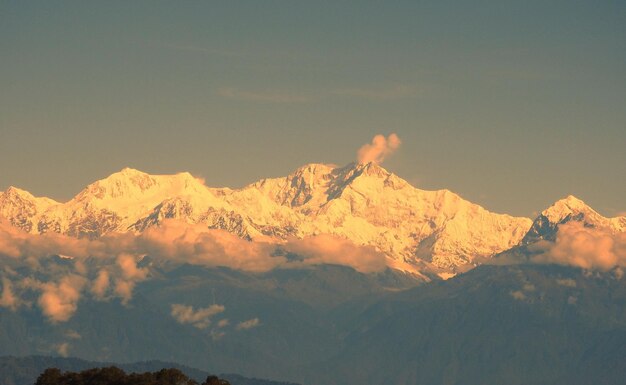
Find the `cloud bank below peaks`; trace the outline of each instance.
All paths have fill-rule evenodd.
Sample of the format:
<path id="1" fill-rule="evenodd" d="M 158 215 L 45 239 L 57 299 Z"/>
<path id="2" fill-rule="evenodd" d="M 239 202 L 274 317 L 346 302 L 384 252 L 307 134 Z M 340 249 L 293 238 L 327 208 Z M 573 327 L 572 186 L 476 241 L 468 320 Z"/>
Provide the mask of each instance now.
<path id="1" fill-rule="evenodd" d="M 401 144 L 400 138 L 395 133 L 391 133 L 386 139 L 384 135 L 378 135 L 374 136 L 371 142 L 362 146 L 357 153 L 357 160 L 359 164 L 365 164 L 371 162 L 378 164 L 381 164 L 385 159 L 396 151 Z"/>
<path id="2" fill-rule="evenodd" d="M 183 263 L 212 267 L 223 267 L 250 272 L 265 272 L 275 269 L 303 268 L 323 264 L 332 264 L 348 266 L 362 273 L 373 273 L 386 269 L 386 256 L 372 247 L 356 245 L 349 240 L 330 235 L 320 235 L 302 239 L 290 239 L 280 243 L 248 241 L 222 230 L 209 229 L 203 225 L 187 223 L 167 218 L 161 225 L 150 228 L 140 234 L 127 233 L 106 235 L 96 239 L 79 239 L 56 233 L 30 234 L 12 226 L 7 222 L 0 219 L 0 258 L 5 262 L 0 270 L 2 289 L 0 293 L 0 306 L 13 310 L 30 303 L 23 298 L 35 296 L 31 302 L 36 303 L 47 318 L 54 323 L 68 321 L 76 311 L 80 300 L 86 296 L 98 301 L 108 301 L 117 297 L 124 305 L 131 301 L 135 287 L 138 283 L 151 278 L 149 268 L 138 264 L 146 254 L 156 261 Z M 195 327 L 203 326 L 202 315 L 191 309 L 177 308 L 172 310 L 180 320 L 190 320 Z M 10 267 L 28 266 L 29 276 L 21 276 Z M 62 256 L 53 263 L 50 256 Z"/>

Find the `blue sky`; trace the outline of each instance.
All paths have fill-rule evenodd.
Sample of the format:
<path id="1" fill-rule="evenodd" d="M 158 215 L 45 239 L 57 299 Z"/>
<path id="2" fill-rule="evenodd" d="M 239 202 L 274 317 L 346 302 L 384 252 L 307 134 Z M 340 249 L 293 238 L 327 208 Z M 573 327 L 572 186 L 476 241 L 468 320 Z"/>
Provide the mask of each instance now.
<path id="1" fill-rule="evenodd" d="M 404 144 L 382 165 L 422 189 L 447 188 L 494 211 L 530 216 L 560 198 L 573 193 L 607 216 L 626 211 L 626 3 L 622 1 L 579 2 L 575 1 L 479 1 L 471 2 L 370 1 L 44 2 L 0 2 L 0 191 L 11 185 L 64 201 L 88 183 L 128 166 L 152 173 L 187 171 L 205 178 L 208 185 L 238 187 L 264 177 L 283 175 L 308 162 L 345 164 L 354 160 L 357 149 L 378 133 L 397 133 Z"/>

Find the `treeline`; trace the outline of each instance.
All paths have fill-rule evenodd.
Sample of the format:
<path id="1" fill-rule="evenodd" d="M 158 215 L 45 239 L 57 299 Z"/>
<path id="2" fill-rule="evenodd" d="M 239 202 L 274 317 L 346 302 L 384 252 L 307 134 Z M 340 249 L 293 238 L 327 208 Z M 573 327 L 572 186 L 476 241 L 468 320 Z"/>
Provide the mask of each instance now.
<path id="1" fill-rule="evenodd" d="M 80 372 L 63 372 L 57 368 L 49 368 L 39 375 L 36 381 L 35 385 L 231 385 L 228 381 L 221 379 L 216 376 L 210 375 L 201 384 L 185 375 L 182 371 L 174 368 L 160 370 L 155 372 L 135 373 L 126 373 L 121 369 L 114 366 L 109 367 L 88 369 Z"/>

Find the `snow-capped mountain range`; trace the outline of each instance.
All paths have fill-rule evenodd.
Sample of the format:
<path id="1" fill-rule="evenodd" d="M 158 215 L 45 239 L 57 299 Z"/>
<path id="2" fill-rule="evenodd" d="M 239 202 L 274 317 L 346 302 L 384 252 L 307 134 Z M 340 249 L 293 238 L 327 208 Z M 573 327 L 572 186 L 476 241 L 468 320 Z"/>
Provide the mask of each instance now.
<path id="1" fill-rule="evenodd" d="M 568 220 L 585 220 L 593 225 L 609 228 L 616 232 L 626 230 L 626 217 L 606 219 L 572 196 L 557 202 L 533 221 L 527 218 L 492 213 L 448 190 L 428 191 L 418 189 L 374 163 L 339 166 L 321 164 L 305 165 L 286 177 L 263 179 L 240 189 L 210 188 L 189 173 L 170 175 L 150 175 L 137 170 L 126 168 L 88 186 L 68 202 L 60 203 L 48 198 L 35 197 L 28 192 L 12 187 L 0 194 L 0 214 L 17 227 L 31 234 L 56 232 L 72 236 L 96 238 L 111 232 L 141 232 L 152 226 L 158 226 L 165 218 L 175 218 L 186 222 L 228 231 L 244 239 L 280 242 L 292 237 L 299 238 L 321 234 L 331 234 L 348 239 L 358 245 L 371 245 L 387 255 L 389 267 L 414 272 L 427 272 L 445 277 L 468 269 L 516 245 L 550 237 L 558 224 Z"/>

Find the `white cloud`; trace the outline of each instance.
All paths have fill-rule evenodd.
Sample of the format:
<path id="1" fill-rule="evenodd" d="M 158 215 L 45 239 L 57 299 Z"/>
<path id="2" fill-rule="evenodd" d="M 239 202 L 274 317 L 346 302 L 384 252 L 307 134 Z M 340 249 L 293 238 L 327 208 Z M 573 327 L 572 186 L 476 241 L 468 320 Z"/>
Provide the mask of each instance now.
<path id="1" fill-rule="evenodd" d="M 211 323 L 211 317 L 224 311 L 225 307 L 221 305 L 212 305 L 208 307 L 195 309 L 191 306 L 180 304 L 171 304 L 171 314 L 180 324 L 190 324 L 199 329 L 206 329 Z"/>
<path id="2" fill-rule="evenodd" d="M 299 255 L 304 257 L 303 263 L 309 265 L 333 264 L 349 266 L 358 271 L 364 273 L 378 272 L 384 270 L 386 266 L 386 259 L 384 254 L 378 251 L 372 246 L 364 246 L 356 245 L 350 240 L 327 234 L 320 234 L 320 235 L 309 237 L 302 239 L 292 239 L 283 246 L 286 251 Z"/>
<path id="3" fill-rule="evenodd" d="M 149 278 L 149 270 L 138 266 L 137 261 L 143 256 L 148 255 L 170 261 L 213 267 L 221 266 L 243 271 L 264 272 L 278 268 L 295 268 L 323 264 L 335 264 L 348 266 L 366 274 L 386 269 L 386 257 L 373 247 L 356 245 L 349 240 L 327 234 L 301 239 L 292 238 L 282 243 L 263 241 L 248 241 L 222 230 L 209 229 L 204 225 L 187 223 L 172 219 L 164 220 L 159 226 L 150 228 L 140 234 L 127 233 L 106 235 L 97 239 L 79 239 L 55 233 L 36 235 L 26 233 L 12 226 L 6 226 L 6 222 L 0 219 L 0 254 L 13 260 L 20 261 L 41 274 L 41 282 L 32 278 L 24 279 L 15 284 L 5 278 L 0 296 L 0 306 L 15 309 L 23 300 L 25 292 L 30 291 L 39 293 L 38 304 L 43 314 L 53 322 L 64 322 L 72 317 L 84 292 L 99 301 L 117 297 L 126 305 L 131 299 L 136 284 Z M 45 265 L 40 262 L 50 256 L 59 254 L 67 256 L 63 265 Z M 288 259 L 277 250 L 298 254 L 301 259 Z"/>
<path id="4" fill-rule="evenodd" d="M 41 283 L 42 293 L 37 301 L 40 306 L 44 315 L 54 323 L 68 321 L 77 309 L 77 304 L 81 297 L 81 290 L 86 283 L 86 279 L 77 275 L 69 275 L 64 277 L 57 283 Z"/>
<path id="5" fill-rule="evenodd" d="M 384 135 L 377 135 L 373 137 L 371 143 L 363 145 L 357 152 L 357 161 L 361 164 L 372 162 L 379 164 L 383 162 L 386 158 L 395 152 L 401 144 L 400 138 L 395 133 L 391 133 L 386 139 Z"/>
<path id="6" fill-rule="evenodd" d="M 101 269 L 98 274 L 91 287 L 91 291 L 95 298 L 102 300 L 106 298 L 106 293 L 110 285 L 110 276 L 107 270 Z"/>
<path id="7" fill-rule="evenodd" d="M 529 249 L 539 253 L 531 259 L 534 263 L 550 263 L 574 266 L 585 269 L 607 271 L 619 267 L 626 267 L 626 232 L 614 234 L 604 229 L 586 227 L 580 222 L 572 221 L 559 226 L 555 242 L 542 241 L 530 246 Z"/>

